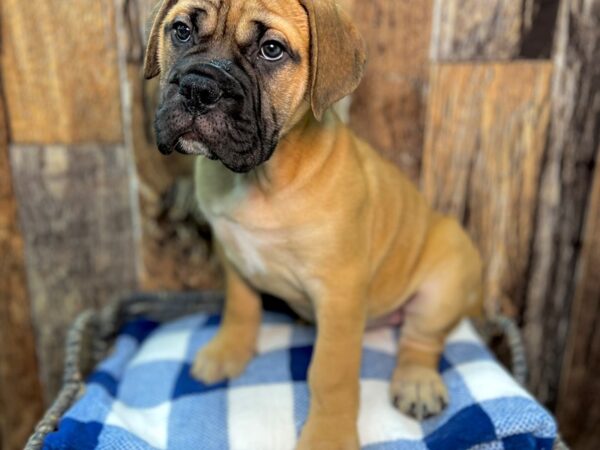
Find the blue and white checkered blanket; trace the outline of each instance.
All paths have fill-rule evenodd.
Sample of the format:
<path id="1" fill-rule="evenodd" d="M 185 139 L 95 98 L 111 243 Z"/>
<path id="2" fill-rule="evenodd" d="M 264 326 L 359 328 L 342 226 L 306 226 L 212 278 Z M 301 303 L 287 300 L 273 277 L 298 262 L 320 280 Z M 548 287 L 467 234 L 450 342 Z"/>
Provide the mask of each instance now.
<path id="1" fill-rule="evenodd" d="M 314 328 L 296 323 L 285 315 L 266 313 L 259 337 L 258 354 L 240 378 L 215 385 L 203 385 L 190 377 L 190 366 L 196 352 L 215 334 L 219 321 L 217 316 L 195 315 L 162 325 L 142 319 L 127 325 L 117 340 L 114 350 L 89 378 L 85 393 L 61 420 L 58 430 L 47 437 L 44 449 L 218 449 L 279 450 L 292 449 L 307 415 L 309 400 L 306 377 L 315 337 Z M 371 450 L 406 449 L 455 450 L 472 448 L 485 449 L 551 449 L 557 432 L 553 418 L 501 368 L 477 336 L 470 323 L 465 321 L 452 333 L 439 366 L 450 392 L 450 405 L 443 414 L 420 423 L 403 415 L 393 408 L 388 396 L 388 382 L 394 369 L 397 329 L 381 328 L 366 332 L 363 352 L 359 430 L 363 448 Z"/>

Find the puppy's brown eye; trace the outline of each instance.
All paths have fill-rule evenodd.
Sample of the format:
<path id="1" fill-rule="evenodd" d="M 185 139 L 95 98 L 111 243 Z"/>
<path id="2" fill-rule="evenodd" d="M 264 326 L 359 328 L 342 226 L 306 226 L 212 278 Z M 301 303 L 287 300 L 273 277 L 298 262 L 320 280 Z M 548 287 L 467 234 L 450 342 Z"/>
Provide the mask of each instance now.
<path id="1" fill-rule="evenodd" d="M 174 35 L 177 41 L 184 43 L 189 41 L 191 37 L 191 30 L 185 23 L 181 22 L 176 22 L 173 26 Z"/>
<path id="2" fill-rule="evenodd" d="M 279 42 L 272 40 L 270 41 L 266 41 L 261 47 L 260 52 L 260 56 L 265 59 L 269 61 L 275 61 L 280 60 L 283 56 L 285 52 L 283 45 Z"/>

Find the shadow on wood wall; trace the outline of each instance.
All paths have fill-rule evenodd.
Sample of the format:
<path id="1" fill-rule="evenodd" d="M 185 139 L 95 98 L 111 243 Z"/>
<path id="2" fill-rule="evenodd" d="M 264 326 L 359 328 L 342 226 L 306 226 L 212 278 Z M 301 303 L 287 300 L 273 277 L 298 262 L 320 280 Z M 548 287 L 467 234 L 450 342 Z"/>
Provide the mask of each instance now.
<path id="1" fill-rule="evenodd" d="M 600 336 L 594 324 L 600 315 L 600 283 L 594 273 L 600 265 L 600 176 L 596 165 L 600 145 L 600 0 L 425 0 L 418 5 L 408 0 L 340 0 L 353 16 L 369 45 L 369 68 L 358 91 L 338 108 L 354 129 L 413 177 L 435 206 L 462 219 L 485 256 L 489 311 L 502 310 L 518 318 L 524 332 L 531 369 L 529 388 L 556 413 L 568 442 L 575 448 L 593 449 L 600 447 L 600 406 L 594 400 L 600 396 Z M 155 149 L 151 128 L 157 85 L 141 80 L 145 21 L 155 0 L 41 1 L 4 0 L 0 5 L 0 82 L 0 401 L 0 449 L 19 449 L 39 414 L 59 387 L 63 338 L 68 324 L 80 310 L 101 305 L 132 289 L 195 289 L 219 286 L 219 273 L 209 252 L 208 233 L 190 206 L 190 158 L 163 158 Z M 44 26 L 30 26 L 31 17 L 41 18 Z"/>

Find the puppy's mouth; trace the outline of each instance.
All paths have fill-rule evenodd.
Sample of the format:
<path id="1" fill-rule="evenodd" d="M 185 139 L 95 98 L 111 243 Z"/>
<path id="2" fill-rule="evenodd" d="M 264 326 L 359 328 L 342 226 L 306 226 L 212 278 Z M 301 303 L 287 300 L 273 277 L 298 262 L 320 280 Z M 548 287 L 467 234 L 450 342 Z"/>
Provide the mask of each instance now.
<path id="1" fill-rule="evenodd" d="M 236 134 L 223 132 L 218 126 L 211 125 L 213 120 L 206 116 L 188 118 L 185 113 L 175 114 L 171 112 L 168 117 L 179 116 L 179 122 L 189 123 L 184 132 L 177 132 L 177 128 L 167 122 L 156 123 L 158 149 L 163 155 L 169 155 L 175 152 L 185 155 L 206 157 L 211 160 L 218 160 L 230 170 L 237 173 L 245 173 L 250 171 L 268 160 L 273 153 L 277 144 L 277 140 L 273 140 L 269 146 L 263 147 L 250 133 L 246 139 L 236 139 Z"/>
<path id="2" fill-rule="evenodd" d="M 209 159 L 214 160 L 218 159 L 217 155 L 210 151 L 210 149 L 203 144 L 197 141 L 191 140 L 183 137 L 178 140 L 175 146 L 175 150 L 179 153 L 187 155 L 203 156 Z"/>
<path id="3" fill-rule="evenodd" d="M 193 132 L 188 132 L 178 137 L 177 137 L 172 145 L 166 146 L 159 146 L 159 151 L 165 155 L 169 155 L 175 152 L 185 155 L 196 156 L 202 156 L 212 160 L 217 160 L 218 156 L 213 152 L 204 144 L 200 141 L 198 136 Z"/>

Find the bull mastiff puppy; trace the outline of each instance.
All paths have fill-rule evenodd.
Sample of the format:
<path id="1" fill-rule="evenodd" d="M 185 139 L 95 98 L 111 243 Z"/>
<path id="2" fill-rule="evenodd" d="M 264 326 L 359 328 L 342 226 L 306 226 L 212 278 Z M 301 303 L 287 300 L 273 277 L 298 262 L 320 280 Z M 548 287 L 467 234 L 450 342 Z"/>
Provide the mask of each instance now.
<path id="1" fill-rule="evenodd" d="M 162 153 L 179 152 L 198 156 L 196 166 L 197 199 L 214 232 L 226 277 L 226 303 L 222 326 L 213 340 L 197 354 L 192 371 L 197 379 L 210 383 L 240 375 L 254 354 L 261 317 L 260 291 L 285 299 L 300 316 L 317 323 L 318 334 L 309 373 L 311 400 L 309 415 L 298 442 L 298 449 L 359 449 L 357 426 L 361 342 L 366 326 L 401 311 L 404 318 L 395 370 L 390 385 L 390 399 L 400 411 L 420 419 L 439 413 L 448 402 L 448 392 L 436 368 L 447 335 L 464 315 L 479 308 L 481 301 L 481 262 L 475 247 L 457 222 L 431 210 L 414 186 L 395 168 L 345 126 L 330 108 L 333 103 L 352 92 L 360 82 L 365 62 L 365 44 L 348 17 L 332 0 L 164 0 L 158 5 L 147 49 L 144 73 L 148 79 L 160 75 L 161 99 L 155 122 L 158 147 Z"/>

